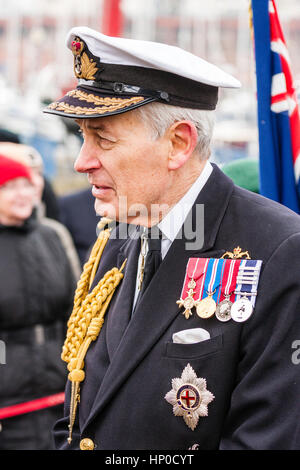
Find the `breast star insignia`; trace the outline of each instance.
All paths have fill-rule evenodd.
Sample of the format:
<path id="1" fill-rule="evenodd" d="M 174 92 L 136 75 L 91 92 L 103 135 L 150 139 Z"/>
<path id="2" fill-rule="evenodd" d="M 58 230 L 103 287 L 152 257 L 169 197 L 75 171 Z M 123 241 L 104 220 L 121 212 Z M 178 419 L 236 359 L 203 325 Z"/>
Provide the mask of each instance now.
<path id="1" fill-rule="evenodd" d="M 172 388 L 165 396 L 166 401 L 172 405 L 173 405 L 173 412 L 175 416 L 182 416 L 186 424 L 191 430 L 195 429 L 199 421 L 199 417 L 203 417 L 208 415 L 208 404 L 216 398 L 211 392 L 207 390 L 205 378 L 198 378 L 190 364 L 187 364 L 182 373 L 181 378 L 172 378 Z"/>

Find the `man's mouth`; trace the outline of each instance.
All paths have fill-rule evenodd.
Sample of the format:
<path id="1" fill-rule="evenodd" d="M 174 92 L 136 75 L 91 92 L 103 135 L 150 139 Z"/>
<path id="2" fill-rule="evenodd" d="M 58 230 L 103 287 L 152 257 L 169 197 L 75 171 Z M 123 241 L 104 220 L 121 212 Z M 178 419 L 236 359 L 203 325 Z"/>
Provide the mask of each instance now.
<path id="1" fill-rule="evenodd" d="M 112 190 L 112 188 L 108 186 L 104 185 L 99 185 L 93 184 L 92 189 L 92 193 L 94 197 L 101 197 L 105 196 L 108 192 L 108 191 Z"/>

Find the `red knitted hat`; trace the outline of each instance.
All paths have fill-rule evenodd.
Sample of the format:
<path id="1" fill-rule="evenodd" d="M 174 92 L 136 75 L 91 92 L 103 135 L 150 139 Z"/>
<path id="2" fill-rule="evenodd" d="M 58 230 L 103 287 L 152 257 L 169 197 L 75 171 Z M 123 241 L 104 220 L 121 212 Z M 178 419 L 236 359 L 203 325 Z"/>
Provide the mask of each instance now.
<path id="1" fill-rule="evenodd" d="M 24 165 L 12 159 L 6 157 L 0 154 L 0 186 L 11 180 L 21 177 L 31 180 L 30 170 Z"/>

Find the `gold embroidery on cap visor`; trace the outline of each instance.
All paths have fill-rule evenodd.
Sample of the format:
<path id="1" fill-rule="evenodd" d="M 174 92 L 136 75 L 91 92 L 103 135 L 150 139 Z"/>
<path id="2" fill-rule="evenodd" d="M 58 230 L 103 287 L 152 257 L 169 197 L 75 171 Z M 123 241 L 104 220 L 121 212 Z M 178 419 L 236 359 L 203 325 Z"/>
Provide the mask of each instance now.
<path id="1" fill-rule="evenodd" d="M 87 103 L 92 103 L 96 105 L 101 105 L 105 104 L 109 105 L 115 103 L 120 103 L 120 99 L 123 103 L 125 100 L 130 102 L 130 104 L 135 104 L 135 102 L 139 102 L 145 98 L 141 97 L 126 98 L 108 97 L 102 97 L 92 94 L 90 94 L 78 89 L 74 89 L 67 93 L 67 96 L 70 96 L 79 100 L 89 102 Z"/>
<path id="2" fill-rule="evenodd" d="M 109 97 L 102 97 L 87 93 L 77 89 L 69 92 L 65 95 L 87 103 L 92 103 L 96 107 L 80 106 L 73 105 L 64 101 L 57 101 L 49 105 L 47 109 L 50 109 L 68 114 L 83 115 L 96 115 L 114 112 L 120 109 L 126 108 L 145 101 L 145 97 L 137 96 L 131 98 Z"/>

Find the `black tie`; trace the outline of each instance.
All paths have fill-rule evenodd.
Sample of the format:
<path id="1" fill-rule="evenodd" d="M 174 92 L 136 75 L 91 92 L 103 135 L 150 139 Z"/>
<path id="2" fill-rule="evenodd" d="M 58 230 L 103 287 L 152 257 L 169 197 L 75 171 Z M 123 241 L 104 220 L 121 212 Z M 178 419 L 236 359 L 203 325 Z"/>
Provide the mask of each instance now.
<path id="1" fill-rule="evenodd" d="M 161 241 L 162 235 L 160 231 L 157 226 L 155 226 L 145 232 L 143 232 L 142 237 L 146 237 L 148 245 L 148 250 L 145 261 L 143 278 L 140 291 L 139 292 L 135 308 L 141 299 L 142 296 L 146 290 L 159 266 L 162 260 L 161 251 Z"/>

